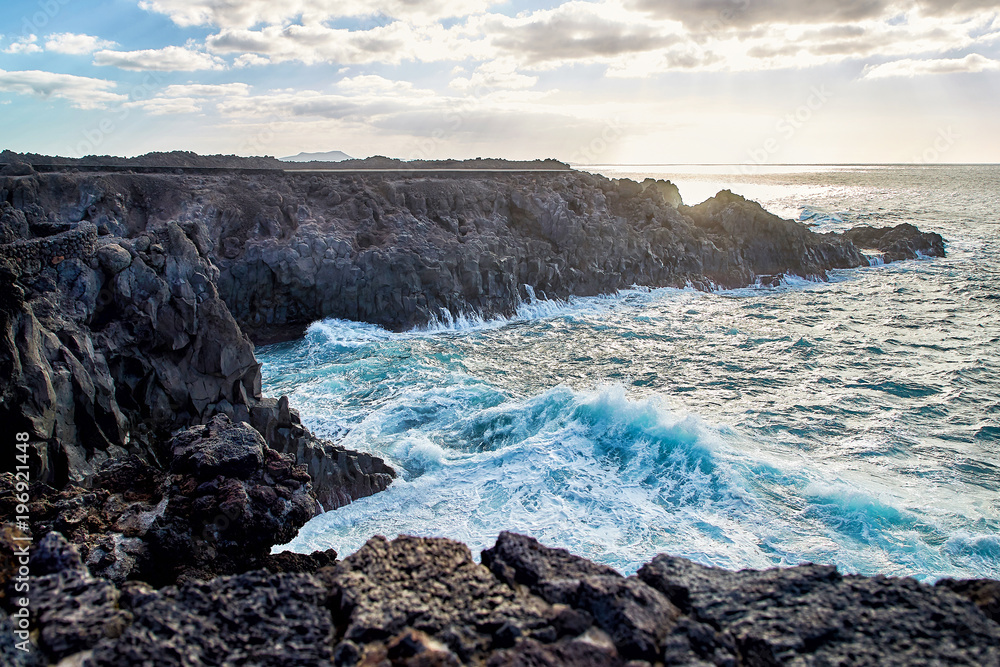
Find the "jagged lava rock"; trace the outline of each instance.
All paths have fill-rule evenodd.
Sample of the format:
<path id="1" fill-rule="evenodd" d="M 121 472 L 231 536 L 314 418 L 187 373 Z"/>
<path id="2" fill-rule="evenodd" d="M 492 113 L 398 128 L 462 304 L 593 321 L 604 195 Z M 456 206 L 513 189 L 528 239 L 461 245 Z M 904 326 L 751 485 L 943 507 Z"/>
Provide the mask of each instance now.
<path id="1" fill-rule="evenodd" d="M 61 535 L 51 532 L 33 553 L 40 587 L 33 599 L 37 637 L 48 660 L 90 658 L 94 665 L 166 664 L 373 665 L 605 665 L 639 667 L 652 664 L 746 666 L 827 664 L 878 665 L 945 664 L 996 665 L 1000 659 L 1000 626 L 967 599 L 942 586 L 926 586 L 909 579 L 839 575 L 835 568 L 811 565 L 785 569 L 734 572 L 702 566 L 684 559 L 660 555 L 630 578 L 520 535 L 505 533 L 483 559 L 490 567 L 475 563 L 465 545 L 445 539 L 402 537 L 389 541 L 378 536 L 338 565 L 300 573 L 255 572 L 186 582 L 157 591 L 139 581 L 117 586 L 90 575 Z M 960 588 L 981 591 L 999 583 L 986 580 L 961 583 Z M 652 647 L 634 643 L 638 637 L 650 640 Z M 646 650 L 644 661 L 628 658 Z"/>
<path id="2" fill-rule="evenodd" d="M 487 317 L 511 313 L 526 296 L 523 285 L 531 285 L 539 295 L 561 298 L 611 292 L 636 284 L 650 286 L 738 287 L 786 273 L 822 280 L 829 269 L 868 265 L 868 261 L 847 235 L 813 233 L 804 225 L 772 216 L 754 203 L 725 191 L 697 207 L 684 207 L 675 186 L 667 181 L 611 180 L 579 171 L 460 174 L 286 173 L 227 175 L 62 174 L 8 179 L 6 186 L 27 205 L 53 215 L 55 211 L 72 211 L 124 237 L 139 238 L 175 221 L 198 228 L 204 251 L 218 269 L 217 290 L 243 328 L 261 342 L 297 335 L 312 321 L 328 317 L 363 320 L 397 330 L 473 312 Z M 895 233 L 907 239 L 890 259 L 943 252 L 933 239 L 904 230 Z M 85 211 L 80 201 L 93 201 Z"/>
<path id="3" fill-rule="evenodd" d="M 949 664 L 977 665 L 1000 664 L 1000 626 L 983 615 L 970 601 L 942 588 L 934 588 L 906 578 L 843 576 L 832 566 L 807 565 L 780 570 L 734 572 L 698 565 L 685 559 L 661 555 L 639 570 L 638 577 L 667 596 L 690 617 L 728 636 L 743 664 L 835 664 L 874 665 Z M 722 649 L 729 652 L 729 646 L 712 647 L 713 637 L 702 634 L 699 652 Z"/>

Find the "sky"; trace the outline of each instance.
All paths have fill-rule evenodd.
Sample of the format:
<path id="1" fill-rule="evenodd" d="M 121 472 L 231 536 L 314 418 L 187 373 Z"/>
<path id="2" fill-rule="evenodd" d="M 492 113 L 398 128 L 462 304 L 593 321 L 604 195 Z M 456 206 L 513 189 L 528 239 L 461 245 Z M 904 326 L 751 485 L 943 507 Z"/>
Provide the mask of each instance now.
<path id="1" fill-rule="evenodd" d="M 496 157 L 515 159 L 555 158 L 577 164 L 723 164 L 1000 162 L 1000 0 L 847 0 L 841 3 L 806 0 L 186 0 L 5 0 L 0 26 L 0 148 L 75 157 L 92 154 L 137 155 L 152 151 L 189 150 L 205 154 L 274 155 L 340 150 L 358 158 L 378 154 L 405 159 Z"/>

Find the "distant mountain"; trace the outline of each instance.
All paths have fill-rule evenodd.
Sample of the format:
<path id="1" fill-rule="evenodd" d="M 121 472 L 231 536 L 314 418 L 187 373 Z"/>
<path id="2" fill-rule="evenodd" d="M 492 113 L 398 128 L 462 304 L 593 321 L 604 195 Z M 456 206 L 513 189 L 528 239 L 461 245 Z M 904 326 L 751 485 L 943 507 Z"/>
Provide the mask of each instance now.
<path id="1" fill-rule="evenodd" d="M 352 157 L 341 151 L 331 151 L 327 152 L 321 152 L 313 153 L 301 152 L 294 156 L 284 157 L 278 159 L 285 162 L 309 162 L 313 161 L 328 162 L 336 162 L 353 159 Z"/>

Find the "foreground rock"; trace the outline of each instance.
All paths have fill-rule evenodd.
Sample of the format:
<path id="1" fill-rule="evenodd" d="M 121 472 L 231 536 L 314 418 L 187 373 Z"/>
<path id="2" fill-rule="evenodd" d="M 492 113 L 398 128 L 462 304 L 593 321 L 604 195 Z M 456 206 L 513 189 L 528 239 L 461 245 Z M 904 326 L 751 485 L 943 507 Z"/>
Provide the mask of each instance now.
<path id="1" fill-rule="evenodd" d="M 255 572 L 187 582 L 157 590 L 136 581 L 118 587 L 87 572 L 74 548 L 53 532 L 35 550 L 37 593 L 33 603 L 37 664 L 50 664 L 64 658 L 89 658 L 89 665 L 289 665 L 573 665 L 761 665 L 794 664 L 906 665 L 919 664 L 1000 665 L 1000 626 L 968 599 L 944 585 L 931 587 L 903 578 L 840 576 L 834 568 L 808 565 L 782 570 L 730 572 L 701 566 L 683 559 L 659 556 L 631 577 L 516 534 L 503 533 L 478 565 L 464 545 L 444 539 L 374 537 L 357 553 L 334 565 L 296 573 Z M 968 582 L 977 589 L 997 582 Z"/>
<path id="2" fill-rule="evenodd" d="M 168 470 L 162 471 L 133 456 L 101 466 L 91 488 L 71 486 L 59 491 L 40 484 L 32 488 L 29 510 L 36 537 L 58 532 L 74 543 L 90 573 L 120 584 L 136 578 L 160 586 L 186 578 L 238 573 L 280 564 L 269 559 L 271 547 L 291 541 L 303 525 L 319 511 L 306 466 L 268 447 L 260 434 L 245 423 L 233 423 L 222 414 L 208 424 L 181 431 L 167 443 Z M 6 515 L 14 515 L 13 479 L 7 473 L 0 478 L 0 507 Z M 290 563 L 281 569 L 297 569 Z"/>

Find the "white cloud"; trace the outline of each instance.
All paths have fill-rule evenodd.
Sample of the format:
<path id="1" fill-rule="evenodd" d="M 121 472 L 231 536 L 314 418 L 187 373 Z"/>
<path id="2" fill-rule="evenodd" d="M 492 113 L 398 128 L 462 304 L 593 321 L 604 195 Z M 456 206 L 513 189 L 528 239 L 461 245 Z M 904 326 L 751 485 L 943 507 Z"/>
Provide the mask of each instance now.
<path id="1" fill-rule="evenodd" d="M 232 53 L 253 54 L 266 57 L 273 62 L 299 61 L 308 64 L 327 62 L 343 64 L 360 64 L 373 63 L 396 64 L 404 61 L 427 62 L 462 59 L 479 55 L 476 45 L 459 29 L 447 29 L 440 25 L 417 26 L 397 21 L 388 25 L 365 30 L 349 30 L 316 25 L 269 26 L 256 30 L 225 30 L 206 39 L 206 46 L 213 53 L 228 54 Z"/>
<path id="2" fill-rule="evenodd" d="M 411 82 L 390 80 L 377 75 L 359 75 L 354 77 L 344 78 L 337 83 L 337 88 L 342 92 L 353 95 L 363 95 L 424 96 L 434 95 L 433 91 L 422 89 L 416 89 Z"/>
<path id="3" fill-rule="evenodd" d="M 963 58 L 918 60 L 914 59 L 904 59 L 867 67 L 862 77 L 869 80 L 896 77 L 910 77 L 939 74 L 970 73 L 977 73 L 987 71 L 1000 71 L 1000 61 L 987 58 L 978 54 L 969 54 Z"/>
<path id="4" fill-rule="evenodd" d="M 414 23 L 432 23 L 444 18 L 461 17 L 483 12 L 498 0 L 286 0 L 280 3 L 269 0 L 141 0 L 140 8 L 168 15 L 179 26 L 212 25 L 225 29 L 248 29 L 257 26 L 283 26 L 299 18 L 304 24 L 317 24 L 332 18 L 374 16 L 381 15 Z"/>
<path id="5" fill-rule="evenodd" d="M 110 103 L 127 101 L 127 96 L 111 92 L 116 86 L 115 82 L 106 80 L 37 70 L 9 71 L 0 70 L 0 91 L 4 91 L 31 95 L 45 99 L 54 98 L 65 99 L 79 109 L 90 109 L 101 108 Z"/>
<path id="6" fill-rule="evenodd" d="M 178 84 L 170 85 L 150 99 L 130 101 L 122 106 L 140 109 L 152 115 L 171 115 L 203 112 L 207 104 L 215 103 L 228 98 L 241 98 L 249 95 L 251 87 L 247 84 L 238 82 L 225 84 Z"/>
<path id="7" fill-rule="evenodd" d="M 27 54 L 40 52 L 42 49 L 37 43 L 38 39 L 37 35 L 32 34 L 20 37 L 16 41 L 9 45 L 0 52 L 8 54 Z"/>
<path id="8" fill-rule="evenodd" d="M 99 51 L 94 54 L 94 65 L 103 66 L 112 66 L 127 70 L 150 71 L 188 71 L 225 69 L 225 63 L 218 57 L 184 47 L 168 46 L 163 48 L 122 52 L 106 50 Z"/>
<path id="9" fill-rule="evenodd" d="M 457 90 L 470 91 L 478 91 L 496 89 L 519 90 L 533 87 L 538 82 L 538 77 L 525 75 L 518 72 L 518 64 L 509 58 L 502 58 L 481 64 L 469 77 L 457 77 L 450 82 L 449 86 Z"/>
<path id="10" fill-rule="evenodd" d="M 245 96 L 249 94 L 250 86 L 245 83 L 230 83 L 226 84 L 177 84 L 168 86 L 162 94 L 163 97 L 183 98 L 190 97 L 214 97 Z"/>
<path id="11" fill-rule="evenodd" d="M 333 28 L 314 22 L 223 29 L 205 40 L 208 52 L 223 55 L 234 54 L 236 67 L 296 61 L 309 65 L 324 62 L 342 65 L 386 64 L 475 61 L 472 74 L 452 70 L 453 90 L 470 90 L 485 87 L 514 89 L 534 86 L 533 71 L 550 70 L 567 65 L 586 64 L 604 66 L 609 77 L 642 78 L 669 71 L 752 71 L 807 68 L 882 56 L 902 58 L 974 49 L 1000 40 L 997 15 L 984 12 L 948 15 L 929 13 L 942 9 L 925 2 L 902 14 L 844 22 L 845 16 L 867 16 L 881 12 L 867 9 L 866 0 L 829 9 L 806 9 L 788 14 L 800 22 L 758 25 L 751 21 L 744 25 L 731 20 L 720 29 L 710 25 L 692 26 L 618 0 L 570 0 L 550 9 L 523 12 L 514 17 L 497 14 L 477 14 L 450 25 L 395 22 L 366 29 Z M 791 0 L 770 0 L 756 9 L 762 17 Z M 727 2 L 740 3 L 744 0 L 702 0 L 702 10 Z"/>
<path id="12" fill-rule="evenodd" d="M 129 102 L 122 106 L 129 108 L 138 108 L 151 115 L 157 116 L 162 115 L 171 115 L 187 113 L 197 113 L 203 110 L 202 106 L 203 100 L 187 97 L 169 98 L 157 97 L 152 99 Z"/>
<path id="13" fill-rule="evenodd" d="M 272 63 L 269 59 L 258 55 L 249 53 L 238 56 L 234 61 L 234 67 L 241 68 L 266 65 Z"/>
<path id="14" fill-rule="evenodd" d="M 48 36 L 45 45 L 46 50 L 65 54 L 78 55 L 88 54 L 98 50 L 111 48 L 116 45 L 115 42 L 104 40 L 94 36 L 84 34 L 64 33 L 56 33 Z"/>

